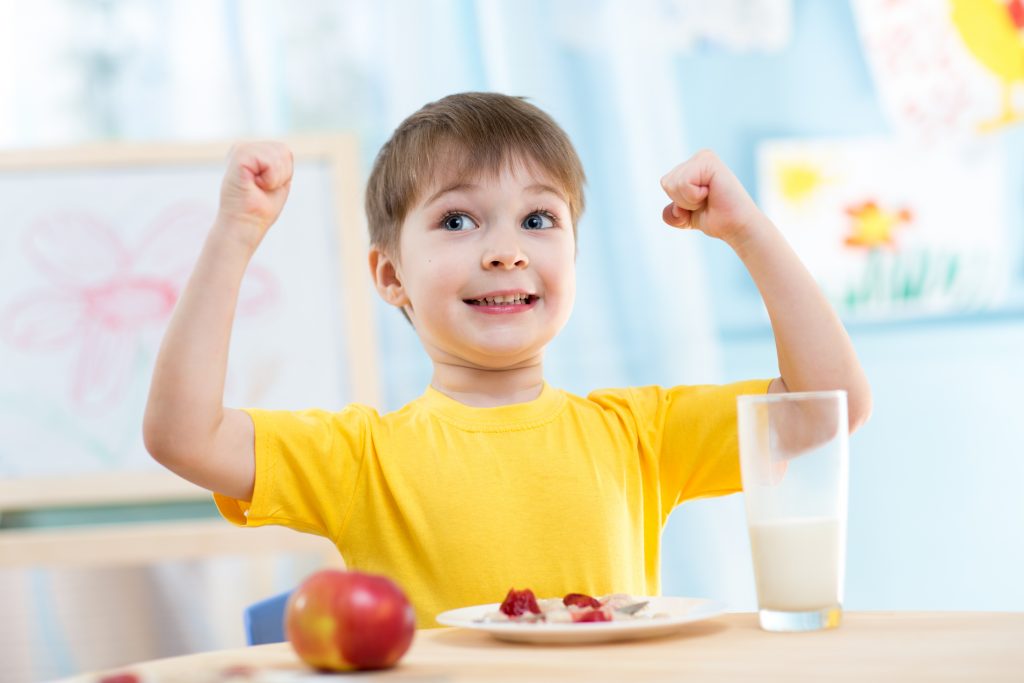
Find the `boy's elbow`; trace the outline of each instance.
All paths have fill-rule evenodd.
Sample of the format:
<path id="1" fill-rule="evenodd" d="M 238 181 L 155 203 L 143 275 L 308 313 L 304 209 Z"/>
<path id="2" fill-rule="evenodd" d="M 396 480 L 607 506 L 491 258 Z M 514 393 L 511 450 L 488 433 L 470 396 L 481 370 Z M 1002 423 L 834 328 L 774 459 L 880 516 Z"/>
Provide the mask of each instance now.
<path id="1" fill-rule="evenodd" d="M 849 433 L 852 434 L 865 424 L 866 424 L 870 417 L 873 409 L 873 402 L 870 388 L 865 381 L 863 387 L 854 392 L 848 392 L 848 409 Z"/>
<path id="2" fill-rule="evenodd" d="M 168 429 L 157 419 L 147 413 L 143 421 L 143 443 L 146 450 L 153 459 L 166 467 L 174 460 L 173 443 L 168 434 Z"/>
<path id="3" fill-rule="evenodd" d="M 179 430 L 166 420 L 148 410 L 143 421 L 143 444 L 150 456 L 163 466 L 175 471 L 180 464 L 188 460 L 195 450 L 190 445 L 187 439 L 182 438 Z"/>

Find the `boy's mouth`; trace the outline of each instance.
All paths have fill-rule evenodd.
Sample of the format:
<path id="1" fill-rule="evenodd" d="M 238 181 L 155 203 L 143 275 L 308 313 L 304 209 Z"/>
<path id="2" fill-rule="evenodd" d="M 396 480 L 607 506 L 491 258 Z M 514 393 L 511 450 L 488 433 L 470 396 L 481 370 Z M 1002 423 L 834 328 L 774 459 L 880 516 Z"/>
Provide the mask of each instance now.
<path id="1" fill-rule="evenodd" d="M 523 293 L 514 294 L 489 296 L 473 299 L 464 299 L 465 303 L 478 306 L 497 306 L 520 305 L 532 304 L 540 298 L 535 295 Z"/>

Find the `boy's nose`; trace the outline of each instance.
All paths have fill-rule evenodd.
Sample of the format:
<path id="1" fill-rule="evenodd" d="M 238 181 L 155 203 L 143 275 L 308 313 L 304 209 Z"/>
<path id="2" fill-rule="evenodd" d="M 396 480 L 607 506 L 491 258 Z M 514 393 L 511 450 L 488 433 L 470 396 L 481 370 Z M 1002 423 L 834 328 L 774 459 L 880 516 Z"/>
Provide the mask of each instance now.
<path id="1" fill-rule="evenodd" d="M 506 255 L 493 255 L 489 258 L 484 258 L 484 267 L 487 269 L 505 269 L 509 270 L 519 268 L 524 268 L 529 264 L 527 256 L 521 252 L 514 255 L 510 253 Z"/>
<path id="2" fill-rule="evenodd" d="M 482 264 L 485 269 L 504 269 L 509 270 L 528 267 L 529 261 L 527 255 L 519 247 L 518 241 L 505 239 L 499 244 L 491 244 L 483 255 Z"/>

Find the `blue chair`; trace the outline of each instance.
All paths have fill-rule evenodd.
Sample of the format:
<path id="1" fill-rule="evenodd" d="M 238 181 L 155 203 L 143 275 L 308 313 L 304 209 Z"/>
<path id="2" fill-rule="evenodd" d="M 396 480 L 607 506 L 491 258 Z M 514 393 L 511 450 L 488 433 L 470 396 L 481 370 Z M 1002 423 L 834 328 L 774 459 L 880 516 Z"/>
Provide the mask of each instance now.
<path id="1" fill-rule="evenodd" d="M 288 591 L 252 604 L 245 609 L 243 614 L 247 645 L 256 645 L 281 642 L 285 640 L 283 619 L 286 603 L 292 591 Z"/>

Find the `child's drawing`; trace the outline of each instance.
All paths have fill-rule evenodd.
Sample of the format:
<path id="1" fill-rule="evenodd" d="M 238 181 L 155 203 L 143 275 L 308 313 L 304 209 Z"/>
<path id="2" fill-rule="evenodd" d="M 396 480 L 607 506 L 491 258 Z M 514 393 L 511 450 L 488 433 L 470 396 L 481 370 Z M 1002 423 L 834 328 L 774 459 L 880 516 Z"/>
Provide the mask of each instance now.
<path id="1" fill-rule="evenodd" d="M 100 150 L 95 164 L 57 162 L 40 173 L 9 167 L 0 174 L 0 194 L 4 199 L 4 222 L 0 231 L 0 449 L 0 479 L 156 468 L 142 441 L 142 423 L 149 383 L 162 336 L 216 215 L 223 158 L 206 161 L 203 150 L 187 165 L 162 159 L 159 149 L 144 149 L 139 163 L 110 166 Z M 239 407 L 340 406 L 346 398 L 348 375 L 342 361 L 347 348 L 338 236 L 332 165 L 306 158 L 296 165 L 297 184 L 276 230 L 265 239 L 271 244 L 253 257 L 241 284 L 225 379 L 225 404 Z"/>
<path id="2" fill-rule="evenodd" d="M 1024 109 L 1017 108 L 1013 101 L 1014 91 L 1024 90 L 1024 0 L 952 0 L 952 21 L 964 45 L 980 66 L 990 72 L 998 81 L 1000 89 L 1000 110 L 996 117 L 981 124 L 982 129 L 992 129 L 1024 119 Z"/>
<path id="3" fill-rule="evenodd" d="M 966 151 L 906 149 L 893 143 L 860 141 L 773 142 L 759 149 L 759 187 L 762 206 L 788 238 L 838 309 L 847 315 L 868 316 L 961 310 L 989 306 L 1000 301 L 1011 275 L 1002 159 L 997 146 Z M 969 197 L 970 201 L 950 201 L 950 197 Z"/>
<path id="4" fill-rule="evenodd" d="M 891 120 L 900 128 L 933 140 L 941 140 L 952 132 L 966 136 L 994 131 L 1024 119 L 1024 0 L 857 0 L 854 5 L 864 48 L 882 100 Z"/>
<path id="5" fill-rule="evenodd" d="M 72 353 L 75 359 L 67 383 L 68 396 L 78 409 L 98 414 L 118 405 L 134 372 L 141 333 L 166 325 L 214 212 L 211 208 L 188 204 L 173 204 L 162 210 L 134 244 L 124 241 L 117 228 L 87 210 L 43 214 L 26 229 L 20 242 L 27 262 L 47 284 L 16 294 L 0 316 L 0 334 L 9 345 L 24 352 L 41 354 Z M 243 286 L 238 309 L 239 316 L 258 314 L 273 305 L 278 290 L 274 276 L 265 268 L 253 263 Z"/>

